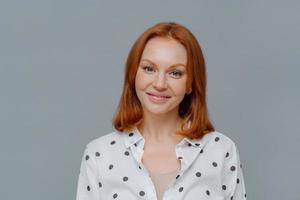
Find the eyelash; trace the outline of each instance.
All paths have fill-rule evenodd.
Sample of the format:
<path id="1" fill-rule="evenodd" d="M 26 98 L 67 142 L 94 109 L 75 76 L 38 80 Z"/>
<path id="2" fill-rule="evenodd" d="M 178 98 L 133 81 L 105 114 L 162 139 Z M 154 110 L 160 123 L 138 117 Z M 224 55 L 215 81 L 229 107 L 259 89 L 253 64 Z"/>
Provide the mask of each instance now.
<path id="1" fill-rule="evenodd" d="M 176 71 L 172 71 L 171 73 L 175 73 L 174 72 L 178 74 L 177 78 L 178 77 L 181 77 L 183 74 L 184 73 L 178 70 L 174 70 Z M 153 67 L 147 66 L 142 67 L 143 70 L 147 72 L 150 72 L 146 70 L 148 69 L 152 69 L 153 71 Z"/>

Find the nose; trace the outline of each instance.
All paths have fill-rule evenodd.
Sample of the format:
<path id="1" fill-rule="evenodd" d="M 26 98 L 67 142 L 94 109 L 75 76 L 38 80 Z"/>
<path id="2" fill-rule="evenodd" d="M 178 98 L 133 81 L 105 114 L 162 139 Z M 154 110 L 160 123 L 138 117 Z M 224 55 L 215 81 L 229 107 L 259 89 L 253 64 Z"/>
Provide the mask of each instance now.
<path id="1" fill-rule="evenodd" d="M 167 84 L 165 75 L 162 73 L 160 74 L 159 74 L 156 76 L 154 82 L 153 80 L 153 85 L 155 89 L 160 90 L 166 89 L 167 88 Z"/>

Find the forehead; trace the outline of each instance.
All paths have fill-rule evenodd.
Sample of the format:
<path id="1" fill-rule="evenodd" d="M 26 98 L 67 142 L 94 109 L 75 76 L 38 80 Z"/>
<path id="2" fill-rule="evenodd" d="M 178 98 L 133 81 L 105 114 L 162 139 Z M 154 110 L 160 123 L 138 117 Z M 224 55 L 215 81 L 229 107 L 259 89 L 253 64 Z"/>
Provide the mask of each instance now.
<path id="1" fill-rule="evenodd" d="M 168 64 L 172 63 L 176 63 L 180 62 L 185 65 L 187 61 L 187 53 L 185 47 L 179 42 L 174 39 L 170 38 L 159 37 L 155 37 L 155 38 L 150 39 L 145 46 L 144 50 L 142 54 L 141 60 L 143 59 L 147 59 L 155 62 L 159 62 Z"/>

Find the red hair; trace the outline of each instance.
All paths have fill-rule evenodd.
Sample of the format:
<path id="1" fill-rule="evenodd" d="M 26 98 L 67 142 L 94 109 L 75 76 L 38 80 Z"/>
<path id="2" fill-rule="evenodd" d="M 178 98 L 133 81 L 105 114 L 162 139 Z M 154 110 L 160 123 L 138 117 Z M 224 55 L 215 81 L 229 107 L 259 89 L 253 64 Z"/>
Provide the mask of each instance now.
<path id="1" fill-rule="evenodd" d="M 182 118 L 181 130 L 175 133 L 191 139 L 199 138 L 208 133 L 214 131 L 214 128 L 209 119 L 206 101 L 206 74 L 205 63 L 200 46 L 193 34 L 186 28 L 178 23 L 170 22 L 162 22 L 151 27 L 141 34 L 132 47 L 129 53 L 126 63 L 125 73 L 122 96 L 121 96 L 117 110 L 113 118 L 112 123 L 115 129 L 121 132 L 127 132 L 142 122 L 143 116 L 143 110 L 135 90 L 135 78 L 142 54 L 146 44 L 151 38 L 158 37 L 166 37 L 171 38 L 181 43 L 186 48 L 187 54 L 187 91 L 191 91 L 191 93 L 187 94 L 179 105 L 178 115 Z M 184 125 L 189 122 L 188 128 L 184 129 Z"/>

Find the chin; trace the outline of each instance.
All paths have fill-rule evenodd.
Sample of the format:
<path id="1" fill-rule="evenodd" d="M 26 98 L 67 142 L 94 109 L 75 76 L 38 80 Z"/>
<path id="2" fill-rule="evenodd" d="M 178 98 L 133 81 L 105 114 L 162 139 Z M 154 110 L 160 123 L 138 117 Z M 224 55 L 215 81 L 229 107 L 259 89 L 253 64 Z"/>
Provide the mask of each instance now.
<path id="1" fill-rule="evenodd" d="M 146 112 L 157 115 L 162 115 L 167 114 L 172 112 L 172 109 L 164 108 L 160 108 L 156 107 L 158 108 L 154 108 L 151 106 L 147 106 L 146 110 L 148 111 Z"/>

